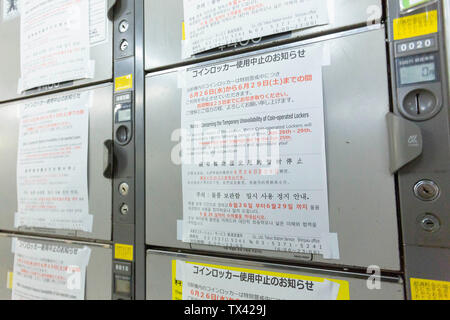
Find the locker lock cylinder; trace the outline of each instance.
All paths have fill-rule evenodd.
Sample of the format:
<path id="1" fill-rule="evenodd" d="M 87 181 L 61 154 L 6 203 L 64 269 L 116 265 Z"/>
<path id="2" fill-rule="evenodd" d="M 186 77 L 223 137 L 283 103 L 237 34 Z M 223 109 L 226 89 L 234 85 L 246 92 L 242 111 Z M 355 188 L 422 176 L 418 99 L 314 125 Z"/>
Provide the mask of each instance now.
<path id="1" fill-rule="evenodd" d="M 417 198 L 423 201 L 432 201 L 438 198 L 440 194 L 440 190 L 437 184 L 434 182 L 430 180 L 420 180 L 414 187 L 414 193 Z"/>
<path id="2" fill-rule="evenodd" d="M 129 192 L 129 185 L 126 183 L 121 183 L 119 187 L 119 191 L 122 196 L 127 196 Z"/>
<path id="3" fill-rule="evenodd" d="M 122 215 L 127 215 L 129 212 L 129 206 L 126 204 L 122 204 L 121 208 L 120 209 Z"/>
<path id="4" fill-rule="evenodd" d="M 128 32 L 129 26 L 129 22 L 126 20 L 122 20 L 119 25 L 119 31 L 122 33 L 126 32 L 127 30 Z"/>
<path id="5" fill-rule="evenodd" d="M 439 230 L 440 228 L 440 222 L 438 218 L 432 214 L 425 214 L 420 220 L 420 224 L 423 230 L 429 232 L 435 232 Z"/>

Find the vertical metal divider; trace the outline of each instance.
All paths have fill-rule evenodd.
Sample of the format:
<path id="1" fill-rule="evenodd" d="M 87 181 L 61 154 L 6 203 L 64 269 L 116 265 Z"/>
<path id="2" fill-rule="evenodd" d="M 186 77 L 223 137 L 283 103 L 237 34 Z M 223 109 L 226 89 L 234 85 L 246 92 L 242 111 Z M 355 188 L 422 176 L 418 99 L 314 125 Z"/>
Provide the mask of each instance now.
<path id="1" fill-rule="evenodd" d="M 120 0 L 115 2 L 114 9 L 114 114 L 113 118 L 114 128 L 113 138 L 114 142 L 113 203 L 113 257 L 112 300 L 145 300 L 145 185 L 144 174 L 145 170 L 144 91 L 144 40 L 143 36 L 144 0 Z"/>
<path id="2" fill-rule="evenodd" d="M 135 243 L 136 251 L 135 255 L 136 263 L 135 270 L 136 274 L 135 279 L 135 299 L 140 300 L 145 300 L 146 296 L 146 269 L 145 222 L 145 140 L 145 89 L 144 32 L 144 0 L 135 0 L 135 212 Z"/>

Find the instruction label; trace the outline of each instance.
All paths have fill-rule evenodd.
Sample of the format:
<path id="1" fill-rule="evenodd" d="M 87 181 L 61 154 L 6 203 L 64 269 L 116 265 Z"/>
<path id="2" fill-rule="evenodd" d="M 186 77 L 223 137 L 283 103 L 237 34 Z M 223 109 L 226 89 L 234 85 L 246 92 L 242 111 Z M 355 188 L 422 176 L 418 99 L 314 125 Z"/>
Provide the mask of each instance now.
<path id="1" fill-rule="evenodd" d="M 400 40 L 410 38 L 417 37 L 434 33 L 438 33 L 438 14 L 436 10 L 429 12 L 418 14 L 396 19 L 394 21 L 394 40 Z"/>

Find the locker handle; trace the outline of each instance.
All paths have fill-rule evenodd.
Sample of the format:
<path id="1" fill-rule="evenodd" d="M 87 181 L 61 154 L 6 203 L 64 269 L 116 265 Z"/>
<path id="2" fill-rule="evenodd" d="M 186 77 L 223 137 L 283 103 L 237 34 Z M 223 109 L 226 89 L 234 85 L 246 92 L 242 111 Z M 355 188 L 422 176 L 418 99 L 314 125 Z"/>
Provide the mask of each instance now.
<path id="1" fill-rule="evenodd" d="M 117 2 L 117 0 L 108 0 L 108 4 L 107 15 L 110 20 L 113 20 L 113 10 Z"/>
<path id="2" fill-rule="evenodd" d="M 104 142 L 104 146 L 103 165 L 104 170 L 103 172 L 103 176 L 108 179 L 112 179 L 113 177 L 113 169 L 114 157 L 113 150 L 114 144 L 112 140 L 108 140 Z"/>
<path id="3" fill-rule="evenodd" d="M 389 138 L 390 160 L 390 170 L 393 175 L 408 164 L 422 155 L 423 149 L 423 136 L 420 127 L 414 123 L 391 113 L 388 113 L 386 117 L 388 126 Z"/>

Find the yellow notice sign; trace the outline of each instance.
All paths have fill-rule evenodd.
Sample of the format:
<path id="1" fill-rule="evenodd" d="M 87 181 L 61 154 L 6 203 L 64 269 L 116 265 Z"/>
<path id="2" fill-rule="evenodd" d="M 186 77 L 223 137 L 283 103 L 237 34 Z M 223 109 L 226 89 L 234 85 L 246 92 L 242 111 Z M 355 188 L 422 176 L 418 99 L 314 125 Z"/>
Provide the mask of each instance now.
<path id="1" fill-rule="evenodd" d="M 450 300 L 450 282 L 442 281 L 428 280 L 424 279 L 410 278 L 411 286 L 411 296 L 412 300 Z"/>
<path id="2" fill-rule="evenodd" d="M 133 75 L 131 74 L 128 75 L 115 78 L 115 90 L 116 92 L 134 88 L 133 87 Z"/>
<path id="3" fill-rule="evenodd" d="M 322 299 L 350 300 L 349 281 L 282 273 L 224 266 L 172 260 L 172 300 L 183 300 L 183 290 L 187 290 L 184 297 L 207 300 L 260 300 L 265 298 L 290 299 L 296 300 L 305 299 L 311 300 Z"/>
<path id="4" fill-rule="evenodd" d="M 183 21 L 182 24 L 182 40 L 185 41 L 186 39 L 185 27 L 185 23 Z"/>
<path id="5" fill-rule="evenodd" d="M 7 289 L 12 289 L 13 285 L 13 272 L 8 272 L 7 275 Z"/>
<path id="6" fill-rule="evenodd" d="M 183 285 L 182 281 L 176 279 L 176 260 L 172 261 L 172 300 L 183 300 L 182 293 L 182 289 Z"/>
<path id="7" fill-rule="evenodd" d="M 393 23 L 394 36 L 394 40 L 399 40 L 422 36 L 425 35 L 438 32 L 438 14 L 436 10 L 428 12 L 409 16 L 401 18 L 395 19 Z"/>
<path id="8" fill-rule="evenodd" d="M 133 261 L 133 247 L 132 245 L 116 244 L 115 245 L 115 259 L 121 260 L 132 261 Z"/>

